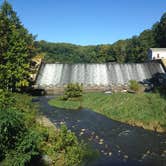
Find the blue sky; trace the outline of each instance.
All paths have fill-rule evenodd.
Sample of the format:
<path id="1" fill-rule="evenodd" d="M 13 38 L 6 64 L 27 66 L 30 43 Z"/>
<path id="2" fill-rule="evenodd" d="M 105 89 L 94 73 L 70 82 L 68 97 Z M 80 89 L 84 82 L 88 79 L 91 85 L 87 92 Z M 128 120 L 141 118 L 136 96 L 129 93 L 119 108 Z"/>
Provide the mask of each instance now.
<path id="1" fill-rule="evenodd" d="M 88 45 L 112 43 L 118 40 L 132 37 L 133 35 L 137 35 L 144 30 L 150 28 L 157 21 L 158 21 L 163 13 L 166 12 L 166 0 L 8 0 L 13 6 L 22 22 L 27 29 L 32 33 L 38 35 L 37 40 L 44 40 L 54 42 L 66 42 L 83 45 Z"/>

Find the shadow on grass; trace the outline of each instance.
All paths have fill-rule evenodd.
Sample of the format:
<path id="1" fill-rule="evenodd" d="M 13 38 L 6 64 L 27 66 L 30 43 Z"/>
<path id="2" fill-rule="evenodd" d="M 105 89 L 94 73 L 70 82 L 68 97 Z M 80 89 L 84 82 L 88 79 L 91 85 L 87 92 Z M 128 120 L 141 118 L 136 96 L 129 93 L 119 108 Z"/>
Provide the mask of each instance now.
<path id="1" fill-rule="evenodd" d="M 153 75 L 152 78 L 144 80 L 142 83 L 146 86 L 147 86 L 147 87 L 146 91 L 149 92 L 149 91 L 155 93 L 159 93 L 162 98 L 166 99 L 166 73 L 157 73 Z"/>

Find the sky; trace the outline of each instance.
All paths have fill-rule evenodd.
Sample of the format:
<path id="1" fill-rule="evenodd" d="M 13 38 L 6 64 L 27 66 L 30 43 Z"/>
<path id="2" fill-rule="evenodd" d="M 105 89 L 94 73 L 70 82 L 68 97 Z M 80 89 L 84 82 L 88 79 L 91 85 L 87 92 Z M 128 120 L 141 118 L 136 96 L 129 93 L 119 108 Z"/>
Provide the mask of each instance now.
<path id="1" fill-rule="evenodd" d="M 110 44 L 111 44 L 121 39 L 131 38 L 134 35 L 139 35 L 143 30 L 148 29 L 156 22 L 160 20 L 160 18 L 165 11 L 166 13 L 166 0 L 8 0 L 12 5 L 24 26 L 34 35 L 37 35 L 37 40 L 45 40 L 51 42 L 64 42 L 82 45 Z M 1 4 L 4 0 L 0 0 Z"/>

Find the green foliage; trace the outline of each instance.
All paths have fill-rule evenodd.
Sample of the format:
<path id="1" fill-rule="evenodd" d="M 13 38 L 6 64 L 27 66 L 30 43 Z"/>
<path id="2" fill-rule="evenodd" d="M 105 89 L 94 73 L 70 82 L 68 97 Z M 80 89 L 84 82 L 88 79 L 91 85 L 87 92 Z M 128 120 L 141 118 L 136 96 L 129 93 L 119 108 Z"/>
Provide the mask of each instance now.
<path id="1" fill-rule="evenodd" d="M 32 100 L 31 97 L 25 94 L 22 94 L 14 93 L 4 90 L 0 90 L 0 110 L 4 110 L 8 109 L 11 110 L 18 110 L 18 112 L 22 113 L 23 117 L 24 115 L 25 124 L 27 127 L 31 126 L 31 123 L 34 123 L 35 125 L 37 110 L 37 106 L 32 103 L 31 100 Z"/>
<path id="2" fill-rule="evenodd" d="M 38 147 L 41 142 L 42 138 L 40 134 L 36 131 L 32 129 L 31 129 L 24 133 L 24 134 L 20 139 L 17 144 L 15 150 L 10 151 L 6 156 L 6 164 L 12 166 L 17 166 L 17 165 L 21 166 L 30 165 L 31 160 L 35 157 L 40 155 L 39 148 L 40 147 Z"/>
<path id="3" fill-rule="evenodd" d="M 62 125 L 60 129 L 59 136 L 57 138 L 57 142 L 56 140 L 55 145 L 54 147 L 57 152 L 60 152 L 64 151 L 65 153 L 64 160 L 65 158 L 65 165 L 68 166 L 73 166 L 82 165 L 80 164 L 84 161 L 85 162 L 91 157 L 93 157 L 93 152 L 87 148 L 83 142 L 79 142 L 75 134 L 70 131 L 68 131 L 67 127 L 64 125 Z"/>
<path id="4" fill-rule="evenodd" d="M 20 89 L 18 88 L 26 86 L 28 85 L 29 69 L 29 63 L 34 51 L 33 40 L 34 40 L 32 35 L 28 33 L 28 32 L 23 26 L 19 20 L 16 14 L 13 10 L 11 5 L 6 1 L 5 0 L 0 9 L 0 34 L 1 38 L 0 43 L 0 78 L 1 82 L 0 87 L 2 89 L 6 89 L 14 91 Z"/>
<path id="5" fill-rule="evenodd" d="M 71 98 L 77 98 L 82 96 L 83 92 L 83 87 L 82 83 L 81 85 L 77 83 L 71 83 L 69 84 L 68 84 L 64 91 L 64 94 L 61 99 L 63 100 L 67 100 Z"/>
<path id="6" fill-rule="evenodd" d="M 38 126 L 37 131 L 42 134 L 43 139 L 41 145 L 40 143 L 40 148 L 42 153 L 47 155 L 51 157 L 52 163 L 53 166 L 59 165 L 64 166 L 82 165 L 84 163 L 88 162 L 97 156 L 97 153 L 91 150 L 85 143 L 78 141 L 78 140 L 74 133 L 67 129 L 68 128 L 64 125 L 61 125 L 60 130 L 56 130 L 53 128 L 43 128 L 42 126 Z"/>
<path id="7" fill-rule="evenodd" d="M 41 162 L 40 165 L 44 163 L 41 159 L 41 155 L 48 155 L 53 163 L 51 165 L 71 166 L 80 164 L 88 160 L 93 158 L 93 152 L 89 150 L 85 144 L 79 141 L 73 132 L 67 130 L 67 126 L 61 126 L 60 130 L 55 130 L 55 128 L 47 128 L 40 124 L 36 120 L 38 115 L 36 110 L 36 106 L 31 102 L 32 98 L 25 94 L 21 94 L 13 93 L 1 90 L 0 93 L 0 155 L 0 164 L 7 166 L 17 166 L 32 165 L 36 158 Z"/>
<path id="8" fill-rule="evenodd" d="M 55 145 L 56 150 L 60 151 L 62 150 L 66 150 L 67 147 L 73 145 L 73 144 L 77 144 L 78 142 L 77 137 L 73 134 L 75 133 L 69 132 L 68 133 L 67 127 L 64 125 L 62 125 L 61 128 L 58 139 Z"/>
<path id="9" fill-rule="evenodd" d="M 13 95 L 11 95 L 13 94 L 5 90 L 0 89 L 0 109 L 2 110 L 8 108 L 10 108 L 13 104 L 14 106 L 15 100 L 15 99 Z"/>
<path id="10" fill-rule="evenodd" d="M 35 128 L 36 122 L 35 124 L 36 114 L 35 107 L 30 105 L 29 106 L 29 101 L 32 99 L 26 95 L 23 95 L 9 92 L 0 90 L 0 94 L 1 98 L 0 103 L 0 161 L 2 161 L 3 159 L 4 165 L 9 166 L 9 165 L 13 166 L 18 165 L 23 166 L 31 161 L 35 156 L 39 155 L 39 149 L 37 146 L 40 142 L 38 138 L 42 138 L 41 136 Z M 24 104 L 26 105 L 21 105 Z"/>
<path id="11" fill-rule="evenodd" d="M 154 34 L 157 47 L 161 47 L 162 48 L 166 47 L 166 13 L 164 13 L 160 20 L 161 21 L 157 23 L 154 29 Z"/>
<path id="12" fill-rule="evenodd" d="M 137 92 L 139 92 L 141 89 L 141 85 L 135 80 L 130 80 L 129 83 L 129 88 L 134 91 Z"/>
<path id="13" fill-rule="evenodd" d="M 0 148 L 1 154 L 0 158 L 2 159 L 5 155 L 6 154 L 8 149 L 10 149 L 14 148 L 16 143 L 20 137 L 21 135 L 24 131 L 25 130 L 24 121 L 22 114 L 21 114 L 14 110 L 0 110 Z"/>
<path id="14" fill-rule="evenodd" d="M 162 96 L 166 98 L 166 84 L 162 83 L 164 84 L 159 85 L 154 87 L 154 92 L 157 93 L 158 93 Z"/>

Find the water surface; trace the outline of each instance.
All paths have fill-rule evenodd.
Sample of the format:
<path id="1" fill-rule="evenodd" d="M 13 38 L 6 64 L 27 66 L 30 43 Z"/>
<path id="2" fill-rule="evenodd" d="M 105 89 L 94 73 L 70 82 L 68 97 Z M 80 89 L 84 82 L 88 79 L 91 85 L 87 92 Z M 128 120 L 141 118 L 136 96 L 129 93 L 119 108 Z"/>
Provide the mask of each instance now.
<path id="1" fill-rule="evenodd" d="M 39 99 L 40 107 L 41 112 L 45 115 L 58 127 L 62 124 L 66 124 L 71 131 L 75 132 L 79 139 L 83 139 L 87 143 L 88 143 L 95 149 L 99 151 L 101 155 L 99 159 L 89 165 L 96 166 L 142 166 L 166 166 L 166 134 L 162 134 L 146 130 L 141 128 L 135 127 L 122 123 L 112 120 L 102 115 L 87 109 L 77 110 L 68 110 L 56 108 L 48 105 L 48 100 L 53 97 L 42 96 L 37 99 Z"/>

